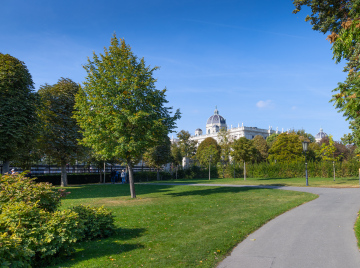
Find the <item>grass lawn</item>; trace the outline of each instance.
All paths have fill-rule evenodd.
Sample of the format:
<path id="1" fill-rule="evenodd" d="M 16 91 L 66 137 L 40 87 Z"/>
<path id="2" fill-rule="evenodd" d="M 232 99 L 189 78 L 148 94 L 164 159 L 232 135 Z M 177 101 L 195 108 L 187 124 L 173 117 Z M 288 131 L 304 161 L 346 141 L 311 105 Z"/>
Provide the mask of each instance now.
<path id="1" fill-rule="evenodd" d="M 71 193 L 63 202 L 62 208 L 67 208 L 79 204 L 98 206 L 103 205 L 111 210 L 115 216 L 118 233 L 112 237 L 88 242 L 82 242 L 77 245 L 77 252 L 68 258 L 60 260 L 56 265 L 47 267 L 157 267 L 214 267 L 242 240 L 269 220 L 292 208 L 317 197 L 316 195 L 306 193 L 269 189 L 236 188 L 226 187 L 197 187 L 162 185 L 136 185 L 137 198 L 132 200 L 129 196 L 129 185 L 106 185 L 96 185 L 76 186 L 67 188 Z"/>
<path id="2" fill-rule="evenodd" d="M 202 179 L 184 179 L 165 181 L 160 182 L 177 183 L 199 183 L 222 184 L 249 185 L 268 185 L 289 186 L 293 186 L 306 187 L 306 181 L 305 177 L 303 178 L 247 178 L 245 181 L 243 178 L 239 178 L 233 179 L 234 178 L 214 179 L 208 180 L 208 178 Z M 336 178 L 334 183 L 333 178 L 308 178 L 309 186 L 311 187 L 348 188 L 359 187 L 359 177 L 350 177 L 348 178 Z M 159 181 L 153 181 L 154 184 Z"/>

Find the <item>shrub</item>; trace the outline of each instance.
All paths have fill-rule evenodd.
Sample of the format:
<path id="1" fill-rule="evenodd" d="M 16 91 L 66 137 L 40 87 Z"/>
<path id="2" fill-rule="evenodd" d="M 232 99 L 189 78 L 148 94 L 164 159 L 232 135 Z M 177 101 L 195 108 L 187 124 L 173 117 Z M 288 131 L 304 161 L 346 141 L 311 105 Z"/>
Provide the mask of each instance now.
<path id="1" fill-rule="evenodd" d="M 25 177 L 23 173 L 18 175 L 8 175 L 0 176 L 0 209 L 3 204 L 10 202 L 17 202 L 22 201 L 28 203 L 37 203 L 39 208 L 43 209 L 47 211 L 52 212 L 56 210 L 60 204 L 60 199 L 63 194 L 62 189 L 61 191 L 54 189 L 51 184 L 47 183 L 35 183 L 33 179 Z"/>
<path id="2" fill-rule="evenodd" d="M 79 231 L 80 233 L 79 238 L 82 240 L 90 240 L 97 237 L 107 237 L 113 234 L 115 230 L 114 221 L 114 216 L 108 211 L 104 207 L 94 208 L 87 206 L 80 205 L 72 208 L 71 210 L 79 215 Z"/>
<path id="3" fill-rule="evenodd" d="M 35 183 L 32 179 L 24 177 L 24 173 L 17 175 L 8 175 L 0 176 L 0 267 L 36 267 L 41 264 L 48 263 L 54 256 L 63 255 L 68 255 L 74 251 L 74 243 L 84 238 L 89 239 L 100 236 L 103 237 L 112 234 L 114 230 L 114 220 L 112 214 L 103 208 L 78 207 L 71 210 L 64 210 L 60 211 L 56 209 L 60 204 L 60 198 L 64 196 L 64 192 L 56 190 L 49 184 L 43 183 Z"/>

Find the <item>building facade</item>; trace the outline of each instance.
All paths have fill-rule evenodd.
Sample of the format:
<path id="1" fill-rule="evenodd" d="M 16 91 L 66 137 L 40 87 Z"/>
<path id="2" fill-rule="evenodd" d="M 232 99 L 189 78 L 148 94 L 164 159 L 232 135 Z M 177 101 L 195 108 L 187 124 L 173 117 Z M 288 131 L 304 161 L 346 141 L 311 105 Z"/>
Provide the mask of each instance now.
<path id="1" fill-rule="evenodd" d="M 269 136 L 274 133 L 278 133 L 278 130 L 272 130 L 272 127 L 269 127 L 269 129 L 262 129 L 255 127 L 250 127 L 242 126 L 238 125 L 238 127 L 232 127 L 232 125 L 229 129 L 226 123 L 226 119 L 220 115 L 216 107 L 213 115 L 208 118 L 206 125 L 206 130 L 204 134 L 201 128 L 195 129 L 195 135 L 190 138 L 195 141 L 199 144 L 204 140 L 209 137 L 213 138 L 219 142 L 218 137 L 218 133 L 222 127 L 229 131 L 230 137 L 232 139 L 237 139 L 241 137 L 244 137 L 248 139 L 253 139 L 257 134 L 265 138 L 265 139 Z"/>

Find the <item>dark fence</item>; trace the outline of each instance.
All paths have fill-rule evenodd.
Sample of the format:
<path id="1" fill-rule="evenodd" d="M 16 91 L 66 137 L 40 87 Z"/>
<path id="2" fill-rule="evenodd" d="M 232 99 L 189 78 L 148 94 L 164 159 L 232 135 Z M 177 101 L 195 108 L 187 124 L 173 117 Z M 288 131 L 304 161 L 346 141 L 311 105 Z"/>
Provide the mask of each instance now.
<path id="1" fill-rule="evenodd" d="M 97 174 L 101 172 L 102 174 L 104 171 L 104 167 L 81 165 L 67 165 L 66 168 L 68 174 L 91 173 Z M 30 170 L 32 175 L 57 174 L 61 174 L 61 167 L 54 165 L 33 165 Z M 127 167 L 120 165 L 110 165 L 108 163 L 105 167 L 105 172 L 110 174 L 112 170 L 117 170 L 119 171 L 124 169 Z M 150 171 L 155 170 L 145 166 L 134 166 L 134 172 L 143 171 Z M 10 166 L 10 172 L 13 168 L 15 172 L 20 173 L 25 171 L 18 167 Z M 0 173 L 3 174 L 3 167 L 4 166 L 0 165 Z"/>

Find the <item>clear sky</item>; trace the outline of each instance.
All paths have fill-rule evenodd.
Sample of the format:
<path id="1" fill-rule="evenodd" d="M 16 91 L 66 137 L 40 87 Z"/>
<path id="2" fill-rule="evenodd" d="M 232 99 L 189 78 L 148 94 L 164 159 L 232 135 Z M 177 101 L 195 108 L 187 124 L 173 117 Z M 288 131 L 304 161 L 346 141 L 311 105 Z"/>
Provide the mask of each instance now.
<path id="1" fill-rule="evenodd" d="M 337 141 L 348 131 L 348 123 L 329 101 L 338 82 L 344 82 L 343 63 L 336 65 L 332 57 L 331 47 L 325 35 L 312 30 L 310 24 L 304 21 L 307 11 L 294 15 L 292 0 L 271 1 L 267 0 L 250 1 L 240 0 L 182 0 L 172 1 L 167 0 L 95 1 L 91 0 L 83 1 L 0 0 L 1 11 L 0 22 L 0 52 L 9 54 L 25 62 L 34 80 L 36 89 L 45 84 L 55 84 L 61 76 L 82 84 L 86 73 L 82 67 L 93 53 L 102 53 L 104 47 L 108 47 L 113 33 L 124 39 L 138 57 L 143 57 L 148 65 L 161 67 L 153 74 L 158 80 L 157 89 L 167 88 L 168 105 L 181 110 L 182 117 L 177 124 L 177 131 L 184 129 L 193 134 L 196 128 L 205 129 L 206 120 L 214 113 L 215 105 L 230 127 L 240 125 L 262 128 L 302 129 L 314 135 L 322 128 Z"/>

